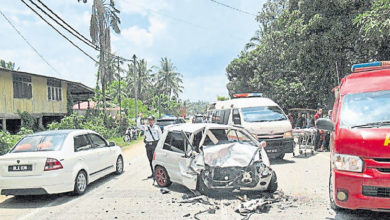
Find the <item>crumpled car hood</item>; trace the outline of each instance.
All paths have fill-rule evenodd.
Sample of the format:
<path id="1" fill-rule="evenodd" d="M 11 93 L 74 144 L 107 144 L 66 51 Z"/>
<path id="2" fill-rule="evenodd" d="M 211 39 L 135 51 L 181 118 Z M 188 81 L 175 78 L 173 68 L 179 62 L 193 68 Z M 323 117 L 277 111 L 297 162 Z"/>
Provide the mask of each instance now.
<path id="1" fill-rule="evenodd" d="M 245 167 L 249 165 L 254 154 L 256 153 L 254 161 L 259 161 L 259 154 L 255 152 L 259 149 L 257 147 L 246 144 L 236 143 L 229 143 L 227 144 L 222 144 L 214 146 L 204 147 L 203 151 L 204 157 L 204 163 L 212 167 Z"/>

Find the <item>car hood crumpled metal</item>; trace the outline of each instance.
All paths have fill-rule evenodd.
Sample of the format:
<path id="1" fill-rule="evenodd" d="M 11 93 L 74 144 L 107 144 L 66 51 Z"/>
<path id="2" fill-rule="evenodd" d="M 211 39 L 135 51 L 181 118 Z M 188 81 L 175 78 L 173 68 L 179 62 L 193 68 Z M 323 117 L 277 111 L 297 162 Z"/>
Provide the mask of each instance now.
<path id="1" fill-rule="evenodd" d="M 220 144 L 216 146 L 204 147 L 203 151 L 204 155 L 204 163 L 211 167 L 245 167 L 249 165 L 254 155 L 254 161 L 259 161 L 259 154 L 255 152 L 259 149 L 256 147 L 245 144 L 242 144 L 237 142 L 237 143 Z"/>

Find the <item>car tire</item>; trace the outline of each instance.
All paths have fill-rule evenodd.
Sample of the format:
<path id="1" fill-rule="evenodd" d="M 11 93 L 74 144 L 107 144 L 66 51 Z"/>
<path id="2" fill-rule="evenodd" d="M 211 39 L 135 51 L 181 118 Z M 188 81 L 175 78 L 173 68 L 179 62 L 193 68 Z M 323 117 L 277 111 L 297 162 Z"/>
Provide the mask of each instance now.
<path id="1" fill-rule="evenodd" d="M 277 178 L 275 171 L 272 171 L 272 176 L 269 184 L 267 188 L 267 191 L 271 193 L 273 193 L 278 189 L 278 185 Z"/>
<path id="2" fill-rule="evenodd" d="M 283 159 L 285 155 L 285 153 L 280 154 L 277 158 L 279 160 L 283 160 Z"/>
<path id="3" fill-rule="evenodd" d="M 160 166 L 156 166 L 154 173 L 154 177 L 159 187 L 168 187 L 173 183 L 170 180 L 168 173 L 164 167 Z"/>
<path id="4" fill-rule="evenodd" d="M 329 182 L 329 195 L 330 205 L 331 207 L 334 211 L 341 210 L 341 207 L 337 206 L 335 202 L 334 193 L 333 185 L 332 180 L 332 170 L 330 171 Z"/>
<path id="5" fill-rule="evenodd" d="M 74 194 L 77 195 L 83 195 L 86 190 L 88 184 L 87 175 L 85 171 L 81 170 L 82 171 L 79 171 L 77 175 L 76 174 L 74 189 Z"/>
<path id="6" fill-rule="evenodd" d="M 116 165 L 115 163 L 116 169 L 115 174 L 118 175 L 122 174 L 124 170 L 124 164 L 123 157 L 120 155 L 119 155 L 116 161 Z"/>

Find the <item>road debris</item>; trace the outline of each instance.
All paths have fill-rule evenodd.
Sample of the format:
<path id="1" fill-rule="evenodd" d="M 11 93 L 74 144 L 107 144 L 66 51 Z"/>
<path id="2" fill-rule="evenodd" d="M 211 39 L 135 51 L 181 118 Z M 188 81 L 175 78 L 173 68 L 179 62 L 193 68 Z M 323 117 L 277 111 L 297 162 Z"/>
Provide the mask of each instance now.
<path id="1" fill-rule="evenodd" d="M 170 190 L 166 188 L 161 188 L 160 191 L 162 194 L 166 194 L 170 193 Z"/>
<path id="2" fill-rule="evenodd" d="M 297 202 L 297 199 L 290 196 L 286 195 L 281 191 L 277 191 L 273 194 L 264 194 L 264 196 L 258 199 L 257 199 L 246 201 L 243 199 L 239 199 L 243 202 L 234 210 L 245 218 L 242 219 L 249 219 L 251 215 L 255 214 L 268 213 L 273 206 L 277 206 L 280 210 L 284 210 L 287 208 L 294 207 L 298 207 L 294 204 Z"/>
<path id="3" fill-rule="evenodd" d="M 199 220 L 201 220 L 198 217 L 198 215 L 205 213 L 211 214 L 215 214 L 217 212 L 215 211 L 219 209 L 219 207 L 217 206 L 211 206 L 207 209 L 202 211 L 197 212 L 194 216 L 194 219 Z"/>
<path id="4" fill-rule="evenodd" d="M 191 203 L 202 202 L 202 203 L 206 201 L 208 202 L 208 198 L 205 196 L 204 195 L 192 197 L 188 197 L 188 195 L 184 195 L 186 196 L 183 196 L 183 200 L 180 201 L 180 203 Z"/>

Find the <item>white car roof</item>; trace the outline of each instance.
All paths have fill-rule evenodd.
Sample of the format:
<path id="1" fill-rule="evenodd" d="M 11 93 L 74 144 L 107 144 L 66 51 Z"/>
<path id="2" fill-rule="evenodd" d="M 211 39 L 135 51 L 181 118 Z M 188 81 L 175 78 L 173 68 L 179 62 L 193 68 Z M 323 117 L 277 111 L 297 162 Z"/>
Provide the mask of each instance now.
<path id="1" fill-rule="evenodd" d="M 182 124 L 172 125 L 165 127 L 166 130 L 171 131 L 182 131 L 192 133 L 196 131 L 200 130 L 204 128 L 211 129 L 220 129 L 233 128 L 233 126 L 225 125 L 210 123 L 199 123 L 193 124 L 185 123 L 187 124 Z"/>
<path id="2" fill-rule="evenodd" d="M 97 133 L 91 130 L 79 129 L 62 129 L 58 130 L 51 130 L 40 132 L 38 132 L 27 136 L 42 135 L 58 134 L 75 135 L 90 133 L 94 133 L 97 134 Z"/>
<path id="3" fill-rule="evenodd" d="M 240 98 L 217 102 L 215 108 L 218 109 L 230 109 L 231 107 L 232 104 L 233 106 L 233 108 L 244 108 L 248 107 L 265 106 L 278 106 L 275 102 L 268 98 L 260 97 L 252 97 L 250 98 Z"/>

